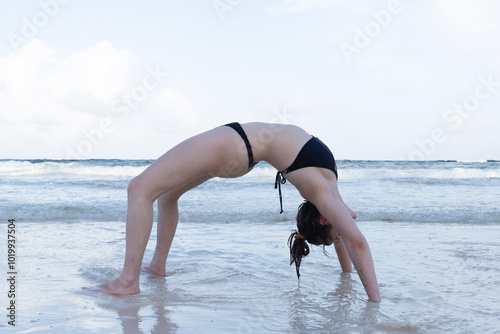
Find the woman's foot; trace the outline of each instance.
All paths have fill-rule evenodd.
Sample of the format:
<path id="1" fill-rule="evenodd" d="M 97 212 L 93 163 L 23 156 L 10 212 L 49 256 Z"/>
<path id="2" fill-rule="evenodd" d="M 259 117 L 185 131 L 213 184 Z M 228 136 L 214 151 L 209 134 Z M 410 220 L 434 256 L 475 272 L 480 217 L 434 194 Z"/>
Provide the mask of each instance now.
<path id="1" fill-rule="evenodd" d="M 150 263 L 150 265 L 146 266 L 141 269 L 141 271 L 155 276 L 166 277 L 166 272 L 164 267 L 162 268 L 157 268 L 153 267 Z"/>
<path id="2" fill-rule="evenodd" d="M 119 278 L 114 280 L 98 285 L 94 287 L 82 287 L 83 290 L 85 290 L 104 293 L 110 295 L 131 295 L 140 293 L 139 282 L 127 282 L 124 280 Z"/>

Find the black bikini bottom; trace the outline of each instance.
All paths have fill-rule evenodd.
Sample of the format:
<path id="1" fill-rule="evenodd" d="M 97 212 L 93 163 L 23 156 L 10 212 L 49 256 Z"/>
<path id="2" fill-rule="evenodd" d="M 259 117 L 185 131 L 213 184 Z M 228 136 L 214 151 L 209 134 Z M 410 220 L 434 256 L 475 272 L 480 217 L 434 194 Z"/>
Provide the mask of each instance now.
<path id="1" fill-rule="evenodd" d="M 250 143 L 246 134 L 241 126 L 238 122 L 232 122 L 234 123 L 225 124 L 225 126 L 228 126 L 235 130 L 242 138 L 244 141 L 247 149 L 248 157 L 249 161 L 248 168 L 249 169 L 253 168 L 258 162 L 259 161 L 255 162 L 254 160 L 253 153 Z"/>

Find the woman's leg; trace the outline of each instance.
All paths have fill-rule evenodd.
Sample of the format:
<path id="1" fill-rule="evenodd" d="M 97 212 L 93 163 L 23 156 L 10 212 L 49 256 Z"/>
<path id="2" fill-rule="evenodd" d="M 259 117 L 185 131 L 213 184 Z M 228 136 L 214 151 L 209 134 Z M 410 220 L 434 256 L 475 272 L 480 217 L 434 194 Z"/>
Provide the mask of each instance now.
<path id="1" fill-rule="evenodd" d="M 188 184 L 185 186 L 170 192 L 164 194 L 157 200 L 158 206 L 157 242 L 154 255 L 150 264 L 142 269 L 145 271 L 152 274 L 160 276 L 166 276 L 166 270 L 165 268 L 168 255 L 175 233 L 178 222 L 178 199 L 187 191 L 194 188 L 211 178 L 209 177 L 201 177 Z"/>
<path id="2" fill-rule="evenodd" d="M 194 182 L 203 178 L 207 179 L 216 175 L 221 168 L 220 150 L 221 144 L 227 138 L 221 129 L 215 129 L 189 139 L 170 150 L 157 160 L 138 176 L 132 180 L 128 188 L 128 202 L 126 232 L 126 249 L 124 266 L 121 275 L 116 279 L 89 289 L 95 291 L 117 295 L 134 294 L 139 292 L 139 279 L 143 256 L 151 231 L 153 219 L 153 202 L 163 194 L 185 187 Z"/>

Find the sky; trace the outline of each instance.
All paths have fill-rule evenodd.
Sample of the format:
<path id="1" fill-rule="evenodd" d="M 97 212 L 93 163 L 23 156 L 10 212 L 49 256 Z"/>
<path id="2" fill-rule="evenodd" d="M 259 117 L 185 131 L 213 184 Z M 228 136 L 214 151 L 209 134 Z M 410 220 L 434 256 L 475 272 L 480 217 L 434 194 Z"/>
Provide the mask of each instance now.
<path id="1" fill-rule="evenodd" d="M 500 24 L 497 18 L 500 2 L 492 0 L 391 0 L 387 1 L 307 0 L 198 0 L 183 1 L 79 0 L 0 1 L 0 155 L 0 159 L 155 159 L 182 140 L 225 123 L 258 121 L 295 124 L 323 140 L 338 159 L 397 160 L 468 160 L 500 159 Z"/>

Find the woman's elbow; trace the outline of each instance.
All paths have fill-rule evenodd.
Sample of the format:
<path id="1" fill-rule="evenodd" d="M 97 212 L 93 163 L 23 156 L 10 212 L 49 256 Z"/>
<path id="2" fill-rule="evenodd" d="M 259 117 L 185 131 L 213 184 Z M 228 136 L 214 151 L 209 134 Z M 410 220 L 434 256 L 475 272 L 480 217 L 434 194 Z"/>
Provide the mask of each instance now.
<path id="1" fill-rule="evenodd" d="M 358 251 L 362 251 L 370 248 L 366 239 L 363 235 L 359 235 L 351 238 L 350 239 L 349 241 L 345 240 L 349 245 L 351 249 Z"/>

